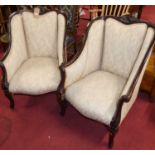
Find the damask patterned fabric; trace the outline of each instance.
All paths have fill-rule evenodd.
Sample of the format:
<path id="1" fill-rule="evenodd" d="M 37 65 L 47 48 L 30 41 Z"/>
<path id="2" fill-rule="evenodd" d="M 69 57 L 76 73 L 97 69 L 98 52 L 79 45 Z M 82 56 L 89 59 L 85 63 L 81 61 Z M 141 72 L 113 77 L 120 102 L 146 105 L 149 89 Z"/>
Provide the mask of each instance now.
<path id="1" fill-rule="evenodd" d="M 126 25 L 119 22 L 114 19 L 110 18 L 106 20 L 105 25 L 105 34 L 103 52 L 102 69 L 127 78 L 128 77 L 140 51 L 142 45 L 147 31 L 147 25 L 143 23 L 137 24 Z"/>
<path id="2" fill-rule="evenodd" d="M 57 18 L 57 13 L 55 12 L 50 12 L 43 15 L 38 16 L 34 16 L 34 14 L 30 12 L 24 12 L 22 15 L 23 25 L 25 33 L 25 37 L 27 45 L 27 49 L 28 51 L 29 57 L 42 56 L 52 56 L 53 58 L 57 58 L 57 34 L 58 36 L 57 31 L 58 26 L 57 23 L 58 23 Z"/>
<path id="3" fill-rule="evenodd" d="M 22 64 L 13 77 L 10 81 L 10 83 L 9 88 L 10 92 L 25 94 L 38 95 L 46 93 L 53 91 L 56 91 L 58 86 L 60 82 L 60 72 L 58 66 L 58 60 L 54 58 L 48 57 L 34 57 L 27 60 Z"/>
<path id="4" fill-rule="evenodd" d="M 103 44 L 104 25 L 104 20 L 99 20 L 95 22 L 94 22 L 91 27 L 88 34 L 88 38 L 86 42 L 83 50 L 81 54 L 76 62 L 66 68 L 67 76 L 66 82 L 66 86 L 68 86 L 72 83 L 78 80 L 83 77 L 92 72 L 100 69 L 101 63 Z M 74 73 L 74 74 L 71 73 L 75 72 Z"/>
<path id="5" fill-rule="evenodd" d="M 11 22 L 11 36 L 12 42 L 9 54 L 3 62 L 6 68 L 7 72 L 7 77 L 10 85 L 9 90 L 14 93 L 32 94 L 33 95 L 41 94 L 56 90 L 58 85 L 60 81 L 59 65 L 64 61 L 64 53 L 63 49 L 65 30 L 65 19 L 63 15 L 59 14 L 54 11 L 49 12 L 42 15 L 35 15 L 31 12 L 24 11 L 23 13 L 17 14 L 12 17 Z"/>
<path id="6" fill-rule="evenodd" d="M 122 108 L 121 114 L 121 118 L 120 123 L 121 125 L 121 123 L 127 115 L 129 111 L 134 103 L 137 97 L 139 90 L 142 79 L 145 71 L 146 66 L 150 57 L 151 53 L 150 53 L 148 57 L 144 67 L 141 73 L 136 85 L 133 93 L 131 98 L 129 102 L 125 103 L 124 104 Z M 125 87 L 122 92 L 124 92 L 121 94 L 124 94 L 126 88 L 129 86 L 128 83 L 125 85 Z"/>
<path id="7" fill-rule="evenodd" d="M 4 64 L 6 68 L 7 72 L 8 81 L 10 81 L 11 78 L 20 66 L 28 57 L 27 49 L 25 40 L 23 26 L 22 21 L 22 17 L 20 14 L 13 17 L 11 21 L 11 32 L 12 38 L 11 36 L 12 41 L 11 48 L 9 54 L 6 59 L 5 58 Z"/>
<path id="8" fill-rule="evenodd" d="M 127 25 L 112 18 L 109 18 L 104 21 L 101 19 L 96 20 L 90 27 L 87 39 L 83 50 L 81 54 L 75 62 L 65 68 L 66 72 L 66 79 L 65 83 L 66 93 L 66 98 L 80 113 L 89 118 L 96 120 L 105 124 L 109 126 L 115 113 L 117 104 L 119 99 L 122 95 L 126 95 L 144 58 L 145 55 L 149 48 L 153 38 L 154 38 L 155 32 L 153 28 L 149 27 L 144 23 L 136 23 Z M 131 108 L 137 97 L 140 85 L 144 72 L 152 50 L 152 47 L 151 49 L 137 83 L 130 101 L 124 104 L 122 108 L 121 123 Z M 94 38 L 90 38 L 92 32 Z M 90 41 L 95 40 L 94 37 L 97 41 Z M 88 45 L 89 41 L 91 43 Z"/>
<path id="9" fill-rule="evenodd" d="M 102 71 L 97 71 L 90 74 L 68 87 L 66 91 L 66 99 L 81 113 L 85 116 L 87 117 L 109 125 L 114 113 L 116 108 L 116 104 L 118 99 L 121 94 L 123 88 L 126 81 L 127 80 L 123 78 L 114 74 Z"/>
<path id="10" fill-rule="evenodd" d="M 152 28 L 148 28 L 148 30 L 144 41 L 142 46 L 141 50 L 132 70 L 132 72 L 131 72 L 127 82 L 122 92 L 122 95 L 125 95 L 128 91 L 132 82 L 133 82 L 133 80 L 142 61 L 145 55 L 147 50 L 149 47 L 150 43 L 153 38 L 155 34 L 155 32 Z M 130 101 L 131 102 L 129 102 L 123 106 L 122 110 L 121 121 L 124 119 L 131 107 L 135 101 L 136 98 L 138 93 L 139 89 L 144 73 L 145 69 L 151 54 L 152 50 L 152 47 L 150 51 L 150 52 L 144 67 L 142 71 L 138 81 L 132 97 Z"/>

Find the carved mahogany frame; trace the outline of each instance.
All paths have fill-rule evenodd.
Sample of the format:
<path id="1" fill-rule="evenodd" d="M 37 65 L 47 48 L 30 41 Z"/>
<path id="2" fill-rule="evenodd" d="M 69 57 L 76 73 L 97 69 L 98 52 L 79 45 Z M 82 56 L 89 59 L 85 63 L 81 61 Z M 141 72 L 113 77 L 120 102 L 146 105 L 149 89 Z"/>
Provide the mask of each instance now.
<path id="1" fill-rule="evenodd" d="M 82 48 L 78 51 L 71 61 L 70 61 L 67 63 L 62 63 L 60 67 L 61 73 L 61 82 L 58 88 L 59 100 L 59 101 L 61 108 L 61 115 L 64 115 L 66 110 L 67 104 L 67 102 L 65 98 L 65 86 L 64 88 L 66 76 L 65 69 L 68 66 L 74 63 L 78 58 L 82 52 L 86 42 L 91 25 L 97 20 L 105 20 L 109 18 L 113 18 L 122 23 L 128 25 L 136 23 L 143 23 L 147 24 L 148 27 L 153 27 L 151 28 L 155 29 L 155 25 L 152 24 L 146 21 L 143 21 L 128 15 L 127 16 L 115 17 L 113 16 L 99 17 L 91 21 L 88 28 L 84 39 Z M 129 102 L 131 98 L 136 85 L 139 78 L 141 72 L 144 66 L 149 54 L 150 50 L 153 45 L 155 38 L 155 36 L 154 36 L 147 51 L 139 68 L 136 74 L 128 91 L 127 94 L 120 97 L 117 103 L 117 107 L 109 126 L 105 125 L 106 126 L 110 133 L 108 147 L 111 148 L 112 148 L 115 135 L 116 134 L 118 130 L 121 117 L 121 113 L 123 105 L 125 102 Z"/>
<path id="2" fill-rule="evenodd" d="M 22 14 L 24 12 L 28 12 L 33 13 L 34 11 L 34 9 L 30 9 L 32 10 L 19 10 L 11 14 L 9 18 L 8 25 L 9 41 L 9 45 L 7 50 L 4 56 L 0 61 L 0 67 L 2 71 L 2 81 L 1 85 L 4 93 L 7 98 L 9 99 L 10 103 L 10 108 L 13 109 L 14 109 L 14 100 L 12 95 L 10 91 L 9 90 L 9 84 L 7 76 L 7 71 L 3 62 L 7 57 L 10 52 L 12 43 L 12 39 L 11 26 L 11 22 L 13 17 L 18 14 Z M 40 15 L 43 15 L 47 13 L 55 11 L 53 12 L 56 12 L 59 16 L 59 14 L 63 15 L 63 16 L 65 19 L 65 28 L 63 44 L 63 60 L 64 62 L 68 61 L 66 59 L 67 55 L 66 57 L 67 52 L 66 54 L 65 40 L 66 34 L 67 19 L 65 14 L 58 10 L 45 10 L 44 12 L 40 12 L 39 16 Z M 17 95 L 19 95 L 18 93 Z"/>

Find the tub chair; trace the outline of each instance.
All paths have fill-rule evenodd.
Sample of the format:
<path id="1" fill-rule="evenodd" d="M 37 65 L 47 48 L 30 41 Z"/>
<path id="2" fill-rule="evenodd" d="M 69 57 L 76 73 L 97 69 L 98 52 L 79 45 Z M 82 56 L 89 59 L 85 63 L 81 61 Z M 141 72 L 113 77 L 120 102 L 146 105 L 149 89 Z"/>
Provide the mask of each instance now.
<path id="1" fill-rule="evenodd" d="M 6 54 L 0 62 L 0 66 L 2 70 L 3 75 L 2 80 L 2 87 L 4 91 L 5 96 L 9 99 L 11 108 L 14 108 L 13 94 L 40 95 L 47 93 L 56 91 L 58 86 L 60 82 L 60 74 L 59 65 L 65 61 L 65 53 L 64 42 L 66 27 L 66 19 L 64 15 L 56 11 L 51 11 L 40 13 L 38 7 L 33 10 L 25 11 L 19 11 L 12 14 L 9 19 L 9 23 L 10 45 Z"/>
<path id="2" fill-rule="evenodd" d="M 129 16 L 115 17 L 108 16 L 106 17 L 99 17 L 92 21 L 88 27 L 82 47 L 71 61 L 67 63 L 62 63 L 60 67 L 61 71 L 61 82 L 58 88 L 58 97 L 62 115 L 64 115 L 68 104 L 69 103 L 84 116 L 88 118 L 104 124 L 110 133 L 108 145 L 110 149 L 113 145 L 113 140 L 120 125 L 128 113 L 135 101 L 137 96 L 142 78 L 148 61 L 151 54 L 155 36 L 154 25 Z"/>

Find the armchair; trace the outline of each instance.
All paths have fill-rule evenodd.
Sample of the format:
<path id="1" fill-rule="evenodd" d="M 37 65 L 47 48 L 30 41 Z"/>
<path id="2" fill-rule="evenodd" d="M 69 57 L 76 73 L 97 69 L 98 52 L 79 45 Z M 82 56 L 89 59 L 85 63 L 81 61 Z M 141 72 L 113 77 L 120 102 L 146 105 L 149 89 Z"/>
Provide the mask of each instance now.
<path id="1" fill-rule="evenodd" d="M 40 14 L 38 8 L 33 11 L 20 11 L 16 12 L 10 16 L 9 21 L 10 46 L 4 57 L 0 62 L 0 66 L 2 70 L 3 75 L 2 80 L 2 87 L 4 91 L 5 96 L 9 99 L 11 108 L 14 108 L 14 102 L 13 98 L 12 93 L 16 94 L 39 95 L 51 92 L 56 91 L 58 86 L 60 82 L 60 74 L 59 65 L 65 61 L 65 55 L 64 42 L 66 26 L 66 21 L 65 16 L 57 11 L 48 11 Z"/>
<path id="2" fill-rule="evenodd" d="M 116 17 L 106 16 L 108 17 L 99 17 L 91 22 L 87 30 L 82 49 L 77 54 L 70 62 L 61 64 L 61 82 L 58 88 L 58 96 L 61 109 L 61 115 L 64 115 L 68 104 L 68 102 L 85 117 L 101 122 L 106 126 L 110 133 L 108 145 L 110 149 L 113 145 L 114 138 L 122 121 L 123 121 L 133 104 L 137 96 L 142 78 L 153 47 L 155 36 L 154 26 L 151 24 L 144 21 L 141 21 L 133 17 L 128 16 Z"/>

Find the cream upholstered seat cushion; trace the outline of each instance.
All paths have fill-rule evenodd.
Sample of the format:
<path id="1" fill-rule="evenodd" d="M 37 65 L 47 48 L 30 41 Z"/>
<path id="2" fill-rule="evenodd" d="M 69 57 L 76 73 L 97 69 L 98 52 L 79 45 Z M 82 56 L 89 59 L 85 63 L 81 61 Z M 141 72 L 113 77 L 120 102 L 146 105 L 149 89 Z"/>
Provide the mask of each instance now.
<path id="1" fill-rule="evenodd" d="M 10 83 L 9 88 L 10 92 L 17 93 L 25 94 L 36 95 L 47 93 L 56 90 L 60 82 L 60 72 L 58 66 L 58 60 L 51 57 L 34 57 L 26 60 L 17 71 L 14 75 L 9 82 Z"/>
<path id="2" fill-rule="evenodd" d="M 116 109 L 117 102 L 122 92 L 124 86 L 126 82 L 126 79 L 111 73 L 102 71 L 97 71 L 88 75 L 82 79 L 71 85 L 66 89 L 66 99 L 81 113 L 85 116 L 91 119 L 93 119 L 103 123 L 109 125 Z"/>

